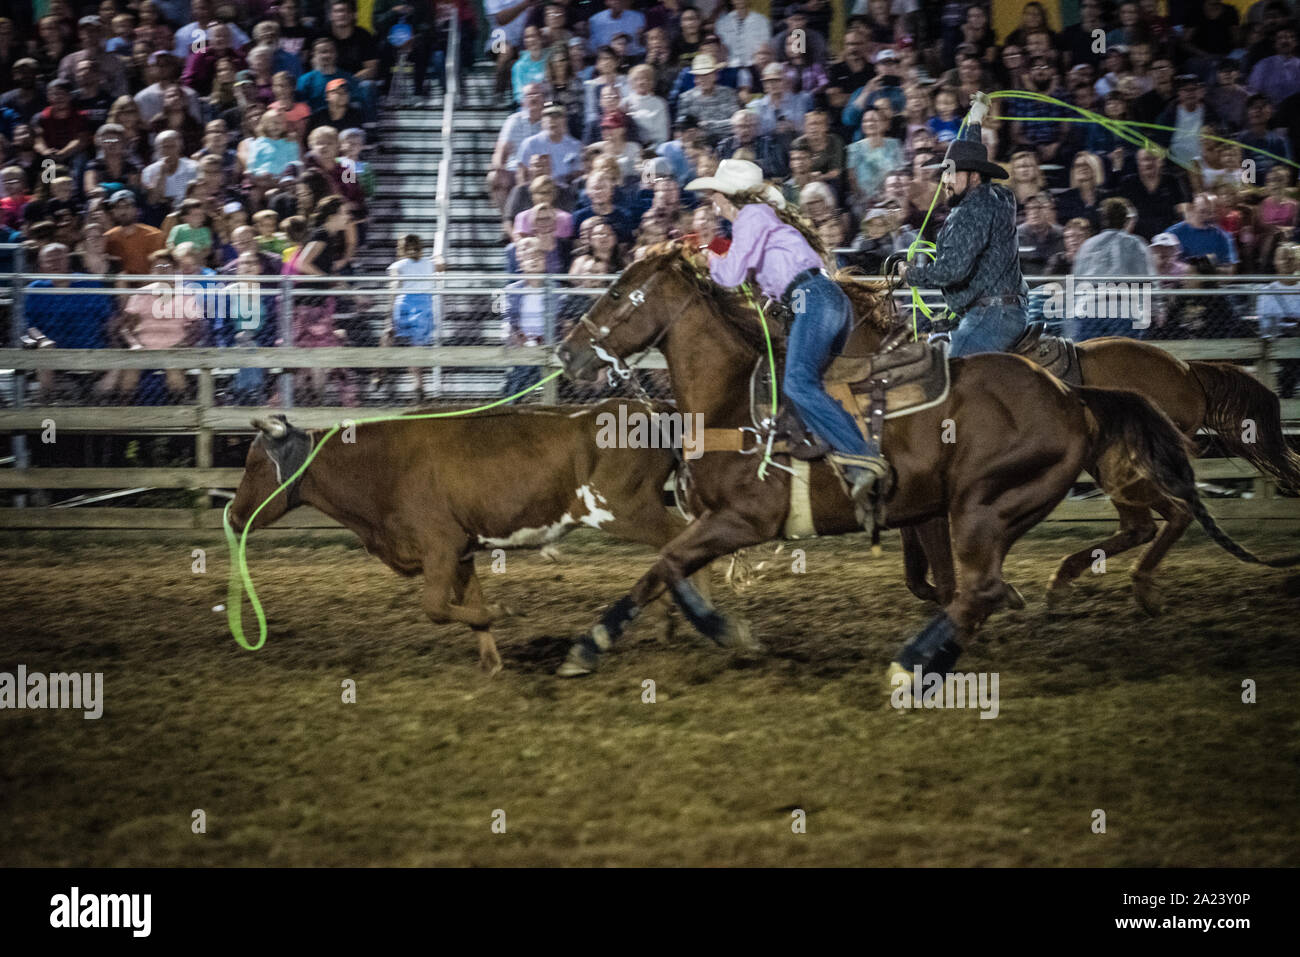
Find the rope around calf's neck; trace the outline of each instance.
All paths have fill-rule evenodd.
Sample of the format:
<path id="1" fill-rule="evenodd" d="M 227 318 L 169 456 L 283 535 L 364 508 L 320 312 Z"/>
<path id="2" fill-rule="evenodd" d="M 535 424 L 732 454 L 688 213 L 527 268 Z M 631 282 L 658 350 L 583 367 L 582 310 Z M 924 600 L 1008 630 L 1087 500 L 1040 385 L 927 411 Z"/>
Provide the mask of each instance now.
<path id="1" fill-rule="evenodd" d="M 333 426 L 315 445 L 300 467 L 263 500 L 247 519 L 241 534 L 236 534 L 231 524 L 229 515 L 233 500 L 227 503 L 222 513 L 222 526 L 231 560 L 231 570 L 228 583 L 226 608 L 228 626 L 237 643 L 247 650 L 259 650 L 267 638 L 266 616 L 256 592 L 248 569 L 246 554 L 248 535 L 257 516 L 278 495 L 283 493 L 301 477 L 329 439 L 341 430 L 342 423 Z M 541 387 L 563 373 L 558 369 L 536 383 L 514 394 L 475 408 L 428 413 L 377 416 L 353 421 L 353 425 L 373 424 L 391 421 L 446 418 L 482 412 L 511 402 Z M 248 641 L 243 628 L 242 604 L 246 593 L 258 623 L 259 636 L 255 645 Z"/>

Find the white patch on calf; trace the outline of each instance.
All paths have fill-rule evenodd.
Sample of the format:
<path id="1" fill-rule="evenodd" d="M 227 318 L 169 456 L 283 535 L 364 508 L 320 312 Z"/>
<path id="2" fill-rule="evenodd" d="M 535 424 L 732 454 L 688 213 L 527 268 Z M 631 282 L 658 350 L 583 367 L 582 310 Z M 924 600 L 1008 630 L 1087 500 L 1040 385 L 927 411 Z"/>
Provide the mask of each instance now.
<path id="1" fill-rule="evenodd" d="M 608 502 L 599 491 L 588 485 L 582 485 L 574 493 L 585 512 L 576 516 L 568 510 L 555 522 L 545 526 L 515 529 L 508 537 L 498 537 L 476 536 L 479 546 L 488 547 L 516 548 L 544 546 L 557 541 L 578 524 L 599 528 L 616 517 L 607 507 Z"/>
<path id="2" fill-rule="evenodd" d="M 482 546 L 509 548 L 534 547 L 545 545 L 560 540 L 575 524 L 567 513 L 560 521 L 547 526 L 517 529 L 505 538 L 478 536 L 478 543 Z"/>
<path id="3" fill-rule="evenodd" d="M 587 510 L 587 514 L 578 519 L 583 524 L 595 528 L 602 528 L 602 523 L 614 520 L 615 515 L 606 508 L 601 507 L 608 504 L 604 496 L 592 487 L 584 484 L 575 493 L 582 501 Z M 565 519 L 569 518 L 566 512 Z"/>

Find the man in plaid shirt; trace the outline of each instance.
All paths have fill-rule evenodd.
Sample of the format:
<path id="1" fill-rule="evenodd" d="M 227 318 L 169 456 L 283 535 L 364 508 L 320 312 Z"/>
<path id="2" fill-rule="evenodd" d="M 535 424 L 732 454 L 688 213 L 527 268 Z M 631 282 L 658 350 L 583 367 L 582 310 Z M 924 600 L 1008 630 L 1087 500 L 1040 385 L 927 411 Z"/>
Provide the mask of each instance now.
<path id="1" fill-rule="evenodd" d="M 951 211 L 936 239 L 936 257 L 933 262 L 913 261 L 906 270 L 904 280 L 908 285 L 941 289 L 950 314 L 962 317 L 952 334 L 950 354 L 955 357 L 974 353 L 1006 351 L 1020 336 L 1025 328 L 1028 290 L 1020 269 L 1015 195 L 1007 188 L 990 181 L 1007 177 L 1005 169 L 987 160 L 987 151 L 980 139 L 980 123 L 987 111 L 988 99 L 977 93 L 962 137 L 952 141 L 942 165 L 944 186 Z"/>

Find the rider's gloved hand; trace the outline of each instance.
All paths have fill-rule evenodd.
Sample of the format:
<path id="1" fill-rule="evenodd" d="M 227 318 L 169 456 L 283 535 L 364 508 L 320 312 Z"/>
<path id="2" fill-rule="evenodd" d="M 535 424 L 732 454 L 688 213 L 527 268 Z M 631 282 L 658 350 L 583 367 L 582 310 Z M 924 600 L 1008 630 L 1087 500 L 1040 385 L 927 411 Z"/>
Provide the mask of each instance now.
<path id="1" fill-rule="evenodd" d="M 988 112 L 990 105 L 989 97 L 984 92 L 977 92 L 972 98 L 972 103 L 968 115 L 968 125 L 981 124 Z"/>

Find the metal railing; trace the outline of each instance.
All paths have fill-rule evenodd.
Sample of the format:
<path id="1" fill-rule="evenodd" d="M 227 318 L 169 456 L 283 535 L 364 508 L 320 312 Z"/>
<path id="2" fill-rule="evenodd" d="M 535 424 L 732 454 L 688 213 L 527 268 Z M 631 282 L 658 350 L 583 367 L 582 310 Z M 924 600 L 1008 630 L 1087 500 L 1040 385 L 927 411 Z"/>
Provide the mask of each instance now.
<path id="1" fill-rule="evenodd" d="M 460 22 L 458 13 L 453 13 L 450 19 L 444 86 L 443 110 L 441 132 L 441 148 L 436 197 L 439 219 L 433 254 L 436 260 L 443 260 L 449 223 L 451 189 L 453 176 L 452 143 L 455 104 L 459 89 Z"/>
<path id="2" fill-rule="evenodd" d="M 219 433 L 249 432 L 249 418 L 291 410 L 294 423 L 304 427 L 328 427 L 345 420 L 410 411 L 412 405 L 375 403 L 361 406 L 300 404 L 291 369 L 380 370 L 432 369 L 486 376 L 519 367 L 556 368 L 552 345 L 563 330 L 561 319 L 582 311 L 569 297 L 596 298 L 615 277 L 458 272 L 405 281 L 395 290 L 392 277 L 181 276 L 194 285 L 255 282 L 262 298 L 293 304 L 300 296 L 367 297 L 386 319 L 393 296 L 410 292 L 414 283 L 443 290 L 434 294 L 446 307 L 443 322 L 458 321 L 476 331 L 475 344 L 414 346 L 330 346 L 311 348 L 293 345 L 292 309 L 277 309 L 280 345 L 260 347 L 192 347 L 168 349 L 0 349 L 0 433 L 11 436 L 12 469 L 0 469 L 0 488 L 16 492 L 12 504 L 23 506 L 22 489 L 148 488 L 228 489 L 238 481 L 238 469 L 214 468 L 213 443 Z M 152 433 L 195 436 L 193 468 L 32 469 L 29 437 L 53 421 L 61 432 L 136 435 Z M 184 369 L 190 392 L 171 405 L 32 404 L 27 389 L 29 376 L 51 370 L 95 377 L 118 369 L 155 370 Z M 1300 364 L 1300 337 L 1256 337 L 1163 341 L 1156 344 L 1182 359 L 1226 360 L 1247 364 L 1258 378 L 1273 388 L 1284 364 Z M 80 289 L 29 287 L 31 279 L 90 279 L 84 275 L 34 275 L 17 272 L 0 276 L 0 293 L 6 292 L 11 316 L 9 342 L 16 345 L 26 328 L 26 305 L 45 296 L 138 295 L 139 286 Z M 504 301 L 513 295 L 545 296 L 545 327 L 540 346 L 510 346 L 499 340 Z M 1186 295 L 1254 297 L 1278 276 L 1208 276 L 1192 278 L 1215 288 L 1155 288 L 1153 297 Z M 262 394 L 264 401 L 237 405 L 221 387 L 240 371 L 256 369 L 282 373 Z M 1221 459 L 1198 463 L 1198 475 L 1205 480 L 1251 479 L 1254 471 L 1238 461 Z M 554 380 L 541 400 L 592 401 L 610 393 L 557 393 Z M 1067 518 L 1099 518 L 1105 513 L 1084 503 L 1066 503 Z M 656 352 L 637 359 L 644 376 L 662 375 L 663 359 Z M 434 402 L 482 400 L 486 393 L 457 393 L 454 387 L 432 396 Z M 1300 420 L 1300 399 L 1283 399 L 1282 412 L 1291 432 Z M 155 282 L 174 278 L 154 276 L 99 277 L 112 282 Z M 1236 504 L 1252 517 L 1276 517 L 1245 501 Z M 1151 281 L 1151 277 L 1097 277 L 1096 282 Z M 1271 497 L 1272 484 L 1256 480 L 1256 497 Z M 1068 277 L 1029 277 L 1033 288 Z M 507 290 L 509 282 L 532 279 L 537 286 Z M 907 304 L 908 291 L 898 290 L 900 306 Z M 924 298 L 937 304 L 941 299 L 931 290 Z M 1273 293 L 1300 294 L 1298 286 Z M 1276 500 L 1289 508 L 1294 500 Z"/>

